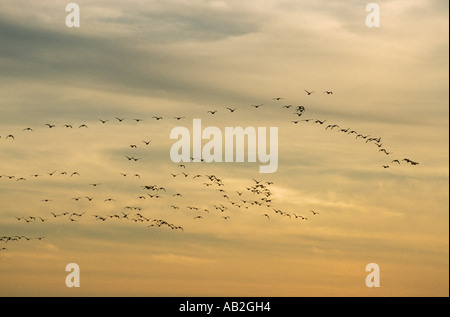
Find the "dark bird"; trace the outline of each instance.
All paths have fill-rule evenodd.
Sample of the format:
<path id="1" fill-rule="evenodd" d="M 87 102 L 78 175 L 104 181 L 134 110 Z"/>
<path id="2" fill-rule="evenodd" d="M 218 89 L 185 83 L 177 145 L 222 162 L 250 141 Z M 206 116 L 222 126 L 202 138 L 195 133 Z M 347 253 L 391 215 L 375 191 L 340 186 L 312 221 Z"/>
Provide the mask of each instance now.
<path id="1" fill-rule="evenodd" d="M 23 131 L 35 131 L 33 129 L 28 127 L 28 128 L 23 129 Z"/>
<path id="2" fill-rule="evenodd" d="M 230 112 L 234 112 L 237 108 L 231 108 L 227 107 L 226 109 L 230 111 Z"/>
<path id="3" fill-rule="evenodd" d="M 325 93 L 329 95 L 329 94 L 333 94 L 333 92 L 331 91 L 325 91 L 322 93 Z"/>
<path id="4" fill-rule="evenodd" d="M 126 118 L 121 118 L 115 117 L 115 119 L 116 119 L 120 122 L 124 121 L 125 119 Z"/>
<path id="5" fill-rule="evenodd" d="M 313 214 L 314 215 L 318 214 L 320 213 L 313 211 L 315 210 L 310 210 Z"/>
<path id="6" fill-rule="evenodd" d="M 303 90 L 308 94 L 306 95 L 310 95 L 315 92 L 313 91 Z"/>
<path id="7" fill-rule="evenodd" d="M 317 120 L 314 121 L 314 123 L 318 123 L 322 125 L 328 120 L 324 120 L 322 121 L 317 119 Z"/>
<path id="8" fill-rule="evenodd" d="M 46 123 L 48 124 L 44 124 L 47 125 L 51 130 L 51 128 L 55 128 L 57 126 L 50 124 Z"/>
<path id="9" fill-rule="evenodd" d="M 212 110 L 206 112 L 209 113 L 210 113 L 214 115 L 217 111 L 218 110 L 210 111 Z"/>
<path id="10" fill-rule="evenodd" d="M 95 184 L 90 184 L 91 186 L 96 187 L 101 185 L 101 183 L 93 183 Z"/>
<path id="11" fill-rule="evenodd" d="M 180 120 L 186 117 L 173 117 L 177 120 Z"/>
<path id="12" fill-rule="evenodd" d="M 50 202 L 53 200 L 47 199 L 45 199 L 40 201 L 44 202 Z"/>
<path id="13" fill-rule="evenodd" d="M 144 145 L 148 145 L 152 142 L 150 141 L 141 141 L 146 144 Z"/>
<path id="14" fill-rule="evenodd" d="M 80 128 L 88 128 L 87 125 L 83 124 L 78 127 Z"/>
<path id="15" fill-rule="evenodd" d="M 143 121 L 143 119 L 133 119 L 134 121 L 139 122 Z"/>
<path id="16" fill-rule="evenodd" d="M 100 119 L 98 120 L 104 124 L 110 120 L 104 120 Z"/>
<path id="17" fill-rule="evenodd" d="M 292 107 L 292 105 L 285 105 L 281 108 L 285 108 L 288 109 Z"/>
<path id="18" fill-rule="evenodd" d="M 263 104 L 259 104 L 255 105 L 250 105 L 253 107 L 257 109 L 258 109 L 258 108 L 263 106 Z"/>
<path id="19" fill-rule="evenodd" d="M 152 118 L 156 119 L 158 121 L 164 118 L 160 116 L 153 116 Z"/>
<path id="20" fill-rule="evenodd" d="M 404 158 L 403 161 L 404 161 L 411 164 L 412 165 L 419 165 L 419 163 L 411 160 L 407 158 Z"/>
<path id="21" fill-rule="evenodd" d="M 273 100 L 277 100 L 278 101 L 285 98 L 281 97 L 276 97 L 274 98 L 273 99 Z"/>
<path id="22" fill-rule="evenodd" d="M 64 127 L 69 128 L 73 128 L 72 125 L 69 124 L 65 124 Z"/>
<path id="23" fill-rule="evenodd" d="M 261 216 L 263 216 L 268 217 L 266 218 L 270 219 L 269 215 L 266 213 Z"/>
<path id="24" fill-rule="evenodd" d="M 383 165 L 382 167 L 385 169 L 389 168 L 389 165 Z"/>
<path id="25" fill-rule="evenodd" d="M 400 161 L 396 159 L 391 162 L 392 163 L 396 163 L 400 164 Z"/>
<path id="26" fill-rule="evenodd" d="M 15 139 L 13 135 L 9 134 L 11 135 L 9 135 L 4 139 L 12 138 L 14 140 Z"/>
<path id="27" fill-rule="evenodd" d="M 387 155 L 389 155 L 393 153 L 387 152 L 387 150 L 383 148 L 384 149 L 380 149 L 379 152 L 383 152 Z"/>

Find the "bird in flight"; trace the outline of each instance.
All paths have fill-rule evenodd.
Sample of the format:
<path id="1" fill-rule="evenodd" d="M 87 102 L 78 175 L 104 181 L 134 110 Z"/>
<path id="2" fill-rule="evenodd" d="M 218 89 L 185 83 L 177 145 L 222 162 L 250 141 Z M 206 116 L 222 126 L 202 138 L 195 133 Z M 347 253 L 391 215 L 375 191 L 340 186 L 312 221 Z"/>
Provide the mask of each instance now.
<path id="1" fill-rule="evenodd" d="M 92 185 L 90 186 L 96 187 L 101 185 L 103 183 L 94 183 L 89 185 Z"/>
<path id="2" fill-rule="evenodd" d="M 213 115 L 218 111 L 216 110 L 212 110 L 214 111 L 209 110 L 208 112 L 207 110 L 207 113 L 211 113 Z"/>
<path id="3" fill-rule="evenodd" d="M 186 117 L 173 117 L 177 120 L 180 120 Z"/>
<path id="4" fill-rule="evenodd" d="M 273 99 L 273 100 L 277 100 L 278 101 L 285 98 L 281 97 L 276 97 L 274 98 Z"/>
<path id="5" fill-rule="evenodd" d="M 110 120 L 104 120 L 100 119 L 98 120 L 104 124 Z"/>
<path id="6" fill-rule="evenodd" d="M 327 91 L 322 92 L 328 94 L 329 95 L 334 93 L 331 91 L 325 90 Z"/>
<path id="7" fill-rule="evenodd" d="M 312 91 L 304 90 L 307 94 L 308 95 L 310 95 L 316 91 Z"/>
<path id="8" fill-rule="evenodd" d="M 411 164 L 412 165 L 417 165 L 420 163 L 411 160 L 407 158 L 404 158 L 403 161 L 404 161 Z"/>
<path id="9" fill-rule="evenodd" d="M 44 124 L 47 125 L 51 130 L 51 128 L 55 128 L 57 126 L 50 124 L 46 123 L 48 124 Z"/>
<path id="10" fill-rule="evenodd" d="M 144 145 L 148 145 L 152 142 L 150 141 L 141 141 L 146 144 Z"/>
<path id="11" fill-rule="evenodd" d="M 258 109 L 258 108 L 263 106 L 263 104 L 259 104 L 255 105 L 250 105 L 253 107 L 257 109 Z"/>
<path id="12" fill-rule="evenodd" d="M 156 119 L 158 121 L 164 118 L 160 116 L 153 116 L 152 118 Z"/>
<path id="13" fill-rule="evenodd" d="M 234 112 L 237 108 L 231 108 L 227 107 L 226 109 L 230 111 L 230 112 Z"/>
<path id="14" fill-rule="evenodd" d="M 313 210 L 309 210 L 313 213 L 313 215 L 319 214 L 319 213 Z"/>
<path id="15" fill-rule="evenodd" d="M 125 119 L 126 118 L 121 118 L 115 117 L 115 120 L 116 118 L 119 122 L 123 122 Z"/>

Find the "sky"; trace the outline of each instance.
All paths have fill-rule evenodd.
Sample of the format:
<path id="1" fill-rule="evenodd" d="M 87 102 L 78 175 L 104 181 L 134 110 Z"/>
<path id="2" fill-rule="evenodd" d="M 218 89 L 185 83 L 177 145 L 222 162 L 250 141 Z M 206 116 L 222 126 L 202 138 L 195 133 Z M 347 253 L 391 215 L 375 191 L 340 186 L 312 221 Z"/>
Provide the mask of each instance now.
<path id="1" fill-rule="evenodd" d="M 332 296 L 449 296 L 449 145 L 448 1 L 378 1 L 381 27 L 369 28 L 366 23 L 368 1 L 218 1 L 197 0 L 155 1 L 74 1 L 80 6 L 80 27 L 67 28 L 65 6 L 70 2 L 6 0 L 0 2 L 0 239 L 0 296 L 241 296 L 325 297 Z M 186 162 L 184 168 L 170 158 L 172 128 L 184 127 L 193 132 L 193 119 L 201 119 L 202 128 L 251 127 L 278 127 L 278 169 L 273 173 L 259 173 L 260 162 Z M 80 288 L 70 288 L 65 285 L 67 263 L 77 263 L 80 268 Z M 380 287 L 366 287 L 366 264 L 377 263 L 380 269 Z M 420 164 L 411 165 L 404 157 Z M 306 109 L 298 115 L 297 106 Z"/>

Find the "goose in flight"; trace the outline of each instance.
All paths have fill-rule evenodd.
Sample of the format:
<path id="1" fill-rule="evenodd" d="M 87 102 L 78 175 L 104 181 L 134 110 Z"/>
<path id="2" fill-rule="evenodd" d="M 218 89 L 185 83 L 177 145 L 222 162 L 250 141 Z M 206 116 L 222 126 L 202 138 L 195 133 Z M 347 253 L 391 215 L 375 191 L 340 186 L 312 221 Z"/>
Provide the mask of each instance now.
<path id="1" fill-rule="evenodd" d="M 160 116 L 153 116 L 152 118 L 156 119 L 158 121 L 164 118 Z"/>
<path id="2" fill-rule="evenodd" d="M 255 105 L 250 105 L 256 109 L 258 109 L 258 108 L 263 106 L 263 104 L 259 104 Z"/>
<path id="3" fill-rule="evenodd" d="M 230 111 L 231 113 L 235 111 L 237 108 L 231 108 L 227 107 L 226 109 Z"/>
<path id="4" fill-rule="evenodd" d="M 55 128 L 57 126 L 50 124 L 46 123 L 48 124 L 44 124 L 47 125 L 51 130 L 51 128 Z"/>
<path id="5" fill-rule="evenodd" d="M 319 213 L 313 210 L 311 210 L 309 211 L 313 213 L 313 215 L 315 215 L 319 214 Z"/>
<path id="6" fill-rule="evenodd" d="M 115 120 L 116 118 L 119 122 L 123 122 L 125 119 L 126 118 L 121 118 L 115 117 Z"/>
<path id="7" fill-rule="evenodd" d="M 209 110 L 208 112 L 207 110 L 207 113 L 211 113 L 213 115 L 218 111 L 216 110 L 212 110 L 214 111 Z"/>
<path id="8" fill-rule="evenodd" d="M 310 95 L 316 91 L 312 91 L 304 90 L 307 94 L 308 95 Z"/>
<path id="9" fill-rule="evenodd" d="M 99 119 L 100 122 L 104 124 L 110 120 L 105 120 Z"/>
<path id="10" fill-rule="evenodd" d="M 86 124 L 83 124 L 78 127 L 80 128 L 88 128 Z"/>
<path id="11" fill-rule="evenodd" d="M 407 158 L 404 158 L 403 161 L 404 161 L 411 164 L 412 165 L 417 165 L 420 163 L 411 160 Z"/>
<path id="12" fill-rule="evenodd" d="M 322 92 L 328 94 L 329 95 L 334 93 L 331 91 L 325 90 L 327 91 Z"/>
<path id="13" fill-rule="evenodd" d="M 152 142 L 150 141 L 145 141 L 145 140 L 141 142 L 145 143 L 145 145 L 148 145 Z"/>

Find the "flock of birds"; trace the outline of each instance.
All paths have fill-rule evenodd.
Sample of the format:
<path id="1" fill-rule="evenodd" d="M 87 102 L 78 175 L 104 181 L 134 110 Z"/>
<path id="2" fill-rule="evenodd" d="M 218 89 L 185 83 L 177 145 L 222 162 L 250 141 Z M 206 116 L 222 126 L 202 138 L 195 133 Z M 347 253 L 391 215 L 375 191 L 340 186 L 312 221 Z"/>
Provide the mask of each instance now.
<path id="1" fill-rule="evenodd" d="M 60 210 L 54 199 L 46 197 L 41 199 L 39 203 L 48 204 L 49 211 L 45 214 L 29 214 L 15 215 L 16 221 L 28 224 L 53 222 L 64 220 L 71 223 L 78 223 L 87 218 L 100 223 L 114 221 L 126 221 L 132 223 L 144 224 L 146 228 L 165 228 L 177 231 L 184 231 L 185 227 L 181 225 L 160 217 L 152 217 L 153 206 L 143 206 L 142 202 L 150 200 L 157 201 L 165 201 L 156 208 L 164 208 L 174 213 L 187 212 L 193 220 L 199 221 L 214 213 L 224 221 L 231 219 L 234 214 L 229 210 L 240 211 L 254 210 L 268 220 L 278 216 L 300 221 L 308 221 L 309 217 L 315 217 L 321 213 L 311 209 L 303 212 L 283 210 L 277 206 L 272 189 L 273 182 L 254 179 L 249 180 L 250 184 L 239 188 L 229 189 L 222 178 L 212 174 L 203 174 L 193 170 L 193 165 L 183 164 L 178 164 L 177 169 L 167 175 L 171 180 L 170 185 L 177 186 L 174 182 L 176 178 L 196 183 L 177 184 L 195 188 L 203 194 L 208 191 L 217 197 L 207 205 L 191 203 L 184 199 L 184 194 L 169 186 L 155 185 L 139 185 L 139 191 L 134 199 L 135 205 L 124 204 L 112 197 L 98 197 L 96 193 L 87 188 L 97 188 L 102 186 L 104 182 L 86 183 L 86 191 L 85 195 L 67 198 L 66 204 L 70 199 L 74 204 L 83 202 L 95 204 L 98 209 L 98 203 L 109 204 L 114 204 L 115 212 L 105 213 L 94 212 L 86 206 L 84 210 Z M 353 129 L 329 122 L 325 119 L 303 118 L 306 108 L 300 105 L 284 104 L 281 108 L 293 111 L 295 119 L 289 121 L 293 124 L 309 123 L 313 125 L 321 126 L 327 131 L 335 131 L 375 145 L 380 153 L 390 157 L 393 153 L 383 145 L 382 138 L 360 133 Z M 77 171 L 58 171 L 54 170 L 26 175 L 20 175 L 0 174 L 0 180 L 5 179 L 10 181 L 23 182 L 30 178 L 56 177 L 83 178 L 82 174 Z M 34 240 L 41 240 L 45 237 L 31 238 L 23 235 L 1 236 L 0 241 L 5 243 Z M 393 164 L 399 165 L 404 162 L 413 166 L 420 164 L 408 158 L 394 158 L 381 167 L 387 169 Z M 142 145 L 146 147 L 151 146 L 152 140 L 145 139 L 126 146 L 130 150 L 136 149 Z M 76 125 L 66 124 L 60 126 L 65 129 L 89 129 L 88 125 L 84 123 Z M 141 172 L 117 173 L 122 177 L 130 177 L 141 180 Z M 128 119 L 121 117 L 116 117 L 112 119 L 98 119 L 101 124 L 107 124 L 112 120 L 121 123 Z M 15 135 L 11 133 L 0 138 L 8 142 L 17 141 Z M 136 162 L 144 159 L 133 155 L 126 155 L 124 160 Z M 233 113 L 238 111 L 239 107 L 225 107 L 226 112 Z M 206 110 L 207 115 L 213 116 L 218 113 L 218 109 Z M 50 129 L 56 129 L 58 125 L 50 123 L 42 125 Z M 262 108 L 265 104 L 253 104 L 249 106 L 257 109 Z M 159 121 L 166 117 L 156 114 L 152 119 Z M 187 117 L 175 115 L 172 119 L 179 121 Z M 32 133 L 36 130 L 26 126 L 23 131 Z M 135 123 L 146 121 L 141 118 L 132 118 Z M 278 102 L 285 98 L 276 96 L 273 101 Z M 333 91 L 327 90 L 322 94 L 333 95 Z M 306 94 L 310 96 L 316 92 L 305 90 Z M 196 162 L 200 159 L 191 157 L 191 162 Z M 6 251 L 7 247 L 0 247 L 0 251 Z M 191 196 L 187 195 L 189 200 Z"/>

